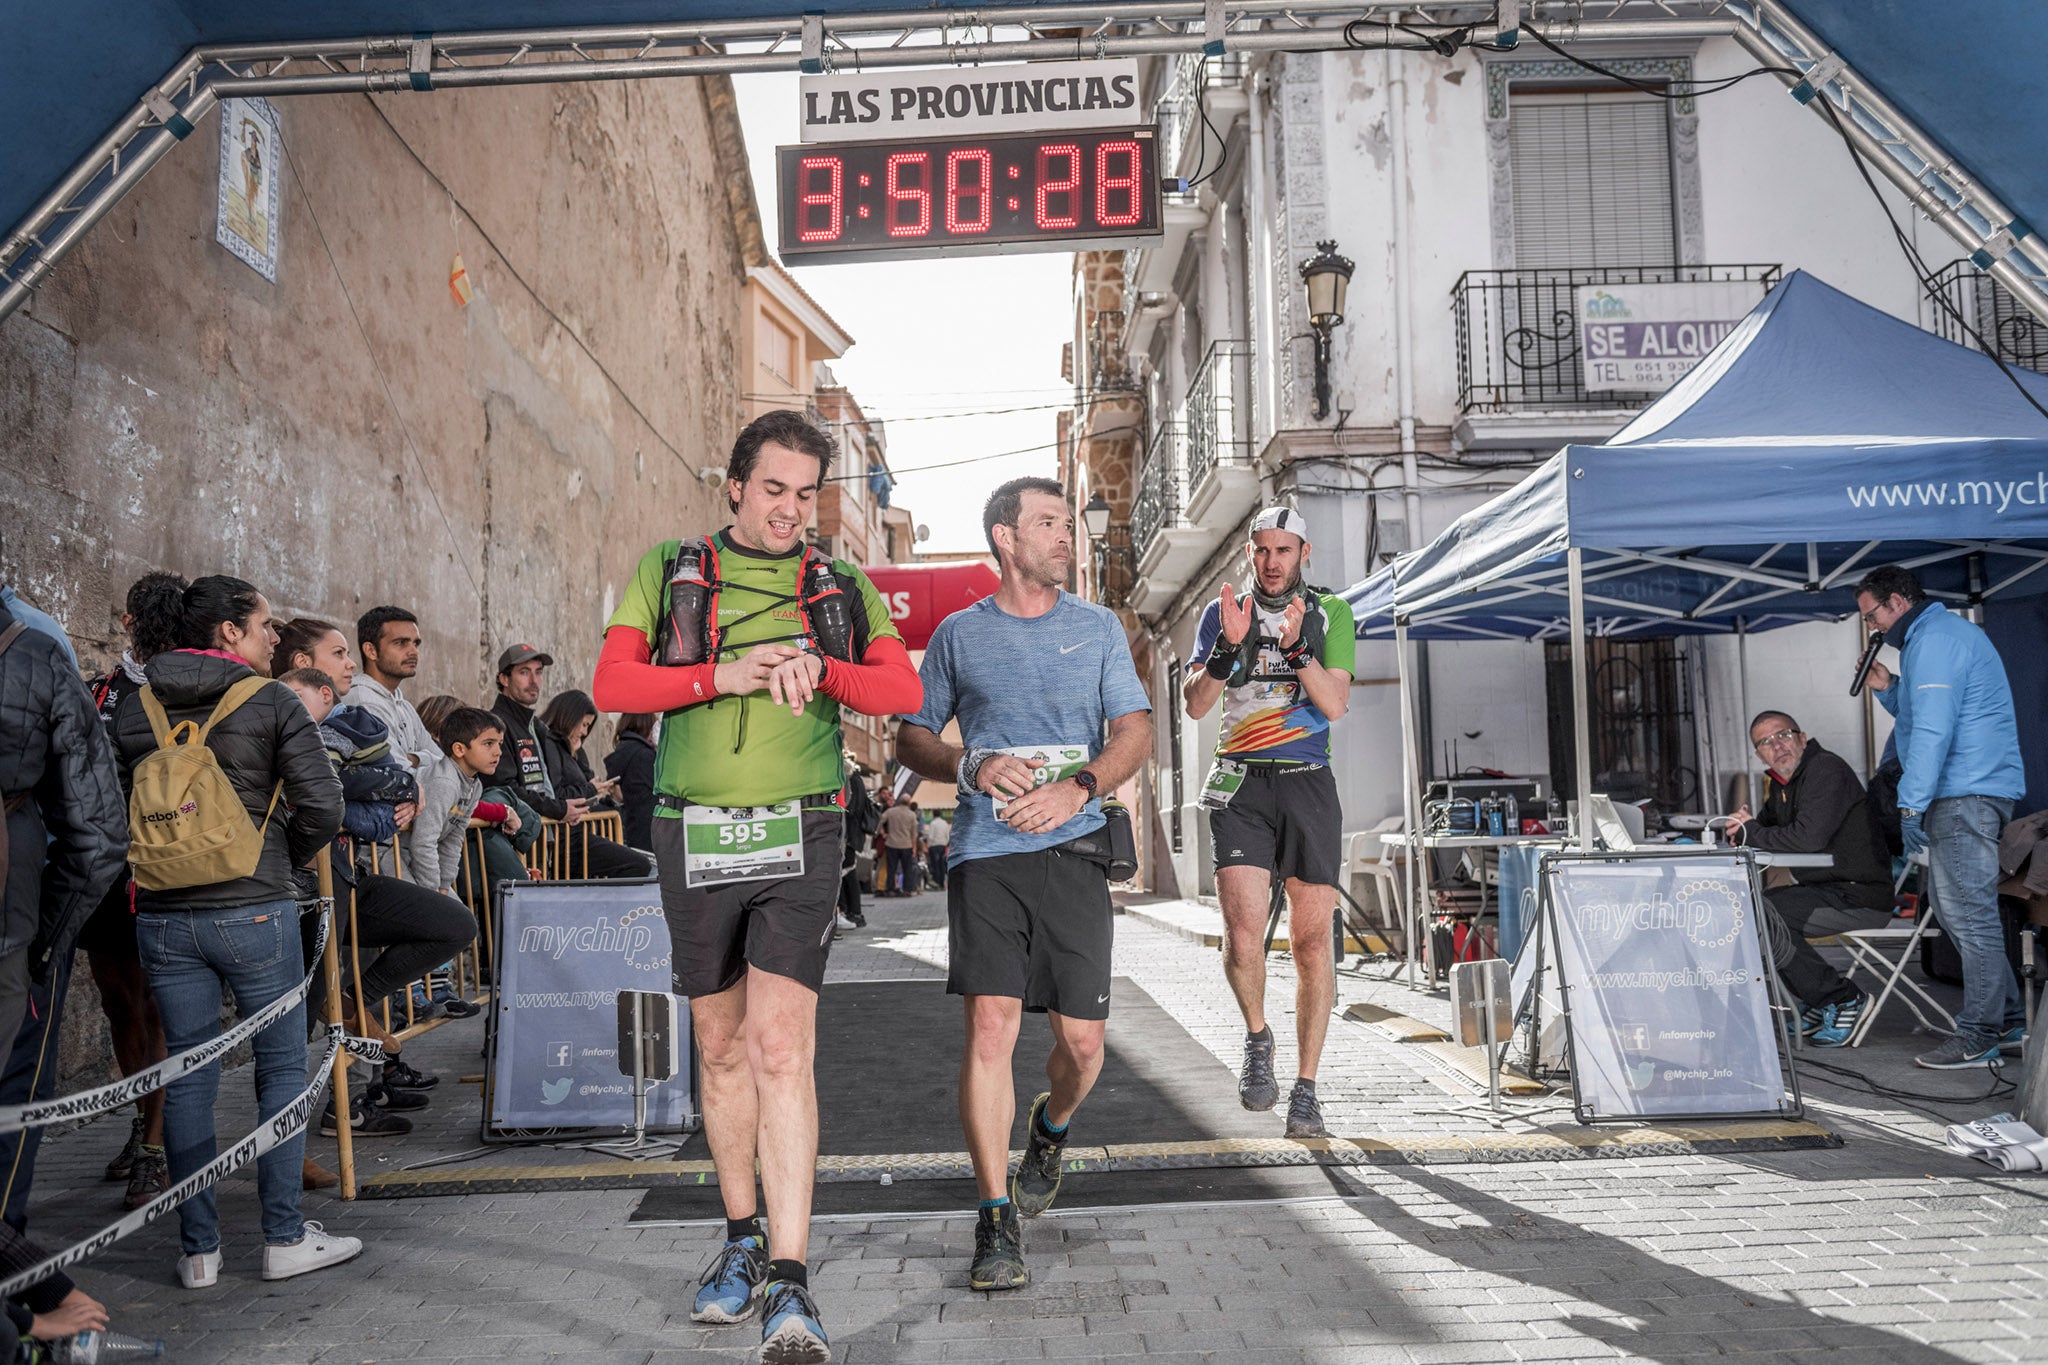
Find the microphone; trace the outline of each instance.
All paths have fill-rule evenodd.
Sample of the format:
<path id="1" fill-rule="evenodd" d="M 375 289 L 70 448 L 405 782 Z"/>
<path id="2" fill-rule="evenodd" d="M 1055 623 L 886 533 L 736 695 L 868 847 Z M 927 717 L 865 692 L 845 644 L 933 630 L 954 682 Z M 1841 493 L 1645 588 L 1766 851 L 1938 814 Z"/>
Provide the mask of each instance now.
<path id="1" fill-rule="evenodd" d="M 1851 698 L 1860 695 L 1864 688 L 1867 675 L 1884 641 L 1884 633 L 1873 630 L 1858 662 L 1849 692 Z"/>

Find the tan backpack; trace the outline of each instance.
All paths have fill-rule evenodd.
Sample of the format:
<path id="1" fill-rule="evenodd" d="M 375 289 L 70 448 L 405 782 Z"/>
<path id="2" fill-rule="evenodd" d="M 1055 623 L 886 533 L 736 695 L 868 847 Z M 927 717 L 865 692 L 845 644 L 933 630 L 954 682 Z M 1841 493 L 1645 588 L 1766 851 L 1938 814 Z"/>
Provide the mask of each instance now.
<path id="1" fill-rule="evenodd" d="M 264 845 L 264 833 L 281 794 L 282 782 L 274 791 L 261 828 L 255 824 L 207 741 L 217 725 L 270 682 L 254 675 L 230 686 L 202 726 L 186 720 L 173 727 L 153 690 L 145 685 L 138 695 L 159 747 L 139 760 L 133 769 L 129 810 L 131 867 L 136 884 L 144 890 L 157 891 L 212 885 L 248 877 L 256 871 Z"/>

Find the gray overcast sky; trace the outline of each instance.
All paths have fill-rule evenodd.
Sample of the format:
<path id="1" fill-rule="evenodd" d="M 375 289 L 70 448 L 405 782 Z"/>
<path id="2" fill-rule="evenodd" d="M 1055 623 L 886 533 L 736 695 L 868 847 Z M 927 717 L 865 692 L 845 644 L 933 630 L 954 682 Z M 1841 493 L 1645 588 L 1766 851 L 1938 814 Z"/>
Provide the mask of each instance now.
<path id="1" fill-rule="evenodd" d="M 792 267 L 791 273 L 856 341 L 832 369 L 856 394 L 870 416 L 886 419 L 890 463 L 898 478 L 893 500 L 930 528 L 928 552 L 984 549 L 978 516 L 988 490 L 1008 477 L 1055 472 L 1055 405 L 1070 400 L 1072 387 L 1059 378 L 1061 345 L 1071 336 L 1071 253 L 1033 254 Z M 771 250 L 776 246 L 775 147 L 798 142 L 798 76 L 778 74 L 734 77 L 756 192 Z M 916 468 L 1031 447 L 1031 452 L 921 473 Z M 1029 407 L 1035 411 L 924 421 L 942 413 Z"/>

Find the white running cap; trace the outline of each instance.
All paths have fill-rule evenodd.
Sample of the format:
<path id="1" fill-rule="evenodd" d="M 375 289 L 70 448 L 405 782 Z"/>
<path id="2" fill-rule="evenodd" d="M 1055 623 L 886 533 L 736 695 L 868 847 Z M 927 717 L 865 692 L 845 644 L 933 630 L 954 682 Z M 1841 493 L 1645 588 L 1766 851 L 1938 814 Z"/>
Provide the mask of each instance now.
<path id="1" fill-rule="evenodd" d="M 1273 505 L 1261 510 L 1252 521 L 1249 534 L 1254 535 L 1260 531 L 1279 530 L 1294 534 L 1304 542 L 1308 541 L 1305 520 L 1300 511 L 1285 505 Z"/>

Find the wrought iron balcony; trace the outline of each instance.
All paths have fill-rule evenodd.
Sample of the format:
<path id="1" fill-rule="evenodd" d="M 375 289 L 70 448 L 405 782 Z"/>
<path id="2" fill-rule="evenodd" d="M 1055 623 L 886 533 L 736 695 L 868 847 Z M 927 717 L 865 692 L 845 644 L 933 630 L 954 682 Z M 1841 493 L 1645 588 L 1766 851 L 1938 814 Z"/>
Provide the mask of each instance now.
<path id="1" fill-rule="evenodd" d="M 1139 384 L 1125 349 L 1126 315 L 1122 309 L 1104 309 L 1095 314 L 1090 341 L 1090 395 L 1115 395 L 1137 392 Z"/>
<path id="2" fill-rule="evenodd" d="M 1115 610 L 1127 605 L 1136 576 L 1136 557 L 1132 545 L 1132 527 L 1129 522 L 1110 523 L 1101 539 L 1092 545 L 1092 568 L 1096 602 Z"/>
<path id="3" fill-rule="evenodd" d="M 1195 167 L 1181 165 L 1189 141 L 1199 142 L 1207 133 L 1202 124 L 1205 111 L 1219 135 L 1227 132 L 1241 99 L 1231 104 L 1221 117 L 1209 105 L 1223 91 L 1235 92 L 1243 79 L 1245 57 L 1241 52 L 1206 59 L 1199 53 L 1186 53 L 1176 58 L 1155 110 L 1160 129 L 1159 165 L 1162 175 L 1192 175 Z"/>
<path id="4" fill-rule="evenodd" d="M 1154 430 L 1140 473 L 1137 494 L 1133 504 L 1131 522 L 1131 543 L 1137 556 L 1143 558 L 1162 530 L 1181 524 L 1183 465 L 1181 434 L 1177 423 L 1161 422 Z"/>
<path id="5" fill-rule="evenodd" d="M 1946 339 L 1989 352 L 2007 364 L 2048 374 L 2048 327 L 1996 281 L 1981 272 L 1968 260 L 1955 260 L 1933 277 L 1930 297 L 1934 302 L 1932 331 Z"/>
<path id="6" fill-rule="evenodd" d="M 1245 340 L 1226 339 L 1213 342 L 1189 386 L 1186 405 L 1187 486 L 1195 489 L 1219 465 L 1248 465 L 1251 461 L 1251 344 Z"/>
<path id="7" fill-rule="evenodd" d="M 1656 394 L 1586 389 L 1581 355 L 1576 291 L 1582 286 L 1724 281 L 1755 283 L 1759 300 L 1780 279 L 1779 265 L 1744 264 L 1654 267 L 1611 267 L 1468 271 L 1453 285 L 1452 302 L 1459 385 L 1458 404 L 1463 413 L 1644 407 Z"/>

